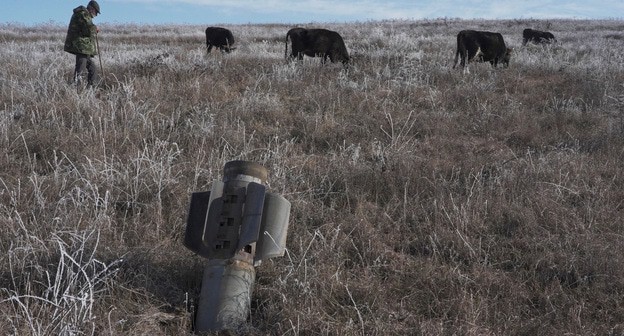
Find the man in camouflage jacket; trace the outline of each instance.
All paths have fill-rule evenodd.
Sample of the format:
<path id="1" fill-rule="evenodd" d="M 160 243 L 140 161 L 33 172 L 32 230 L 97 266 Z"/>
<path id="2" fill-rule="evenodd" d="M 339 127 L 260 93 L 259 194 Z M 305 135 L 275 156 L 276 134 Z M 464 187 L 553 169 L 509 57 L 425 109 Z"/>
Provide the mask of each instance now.
<path id="1" fill-rule="evenodd" d="M 88 86 L 97 85 L 99 80 L 97 69 L 92 57 L 98 54 L 96 37 L 98 30 L 95 24 L 91 20 L 100 13 L 100 9 L 99 5 L 96 1 L 91 0 L 86 7 L 80 6 L 74 9 L 69 25 L 63 50 L 76 56 L 75 70 L 73 79 L 79 86 L 85 71 L 88 73 L 87 78 L 87 82 Z"/>

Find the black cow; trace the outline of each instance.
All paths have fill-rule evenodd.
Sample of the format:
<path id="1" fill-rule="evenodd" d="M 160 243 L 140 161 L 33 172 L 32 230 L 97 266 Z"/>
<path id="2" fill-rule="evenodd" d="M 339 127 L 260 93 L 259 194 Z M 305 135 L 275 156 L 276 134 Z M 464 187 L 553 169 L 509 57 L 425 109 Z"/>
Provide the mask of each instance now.
<path id="1" fill-rule="evenodd" d="M 339 61 L 346 65 L 350 58 L 343 40 L 340 34 L 334 31 L 323 29 L 292 28 L 286 33 L 285 48 L 285 56 L 288 60 L 288 41 L 290 38 L 291 44 L 291 50 L 290 59 L 296 58 L 301 61 L 304 55 L 311 57 L 321 56 L 324 64 L 328 57 L 332 63 Z"/>
<path id="2" fill-rule="evenodd" d="M 509 65 L 512 49 L 507 47 L 501 34 L 492 32 L 468 30 L 463 30 L 458 33 L 457 38 L 457 49 L 453 68 L 457 67 L 458 57 L 462 58 L 460 64 L 463 69 L 470 61 L 475 60 L 479 62 L 490 62 L 494 68 L 501 62 L 505 68 Z"/>
<path id="3" fill-rule="evenodd" d="M 549 32 L 540 31 L 528 28 L 523 30 L 523 46 L 527 44 L 527 42 L 531 42 L 535 44 L 549 43 L 556 42 L 556 40 L 553 34 Z"/>
<path id="4" fill-rule="evenodd" d="M 207 52 L 210 53 L 213 46 L 218 48 L 222 51 L 229 52 L 237 48 L 232 47 L 235 41 L 233 35 L 231 31 L 225 28 L 217 27 L 208 27 L 205 32 L 206 34 L 206 38 Z"/>

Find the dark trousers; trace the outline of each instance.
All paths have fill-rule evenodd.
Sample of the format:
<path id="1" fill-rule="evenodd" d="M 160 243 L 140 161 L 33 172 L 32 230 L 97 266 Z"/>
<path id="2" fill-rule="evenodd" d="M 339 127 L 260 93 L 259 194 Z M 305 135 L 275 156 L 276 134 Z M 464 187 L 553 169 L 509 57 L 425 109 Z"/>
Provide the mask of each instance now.
<path id="1" fill-rule="evenodd" d="M 84 79 L 85 71 L 87 74 L 87 85 L 90 86 L 99 85 L 99 77 L 95 63 L 93 60 L 93 56 L 81 54 L 76 54 L 76 60 L 74 76 L 74 81 L 77 85 L 81 85 Z"/>

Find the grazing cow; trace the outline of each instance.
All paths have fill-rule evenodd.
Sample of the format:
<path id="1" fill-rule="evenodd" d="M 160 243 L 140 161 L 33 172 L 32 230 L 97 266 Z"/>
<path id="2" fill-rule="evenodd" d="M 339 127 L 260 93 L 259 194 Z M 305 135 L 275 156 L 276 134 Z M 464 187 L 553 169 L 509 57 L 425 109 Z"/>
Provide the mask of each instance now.
<path id="1" fill-rule="evenodd" d="M 225 28 L 217 27 L 209 27 L 205 30 L 206 38 L 207 52 L 210 53 L 213 46 L 219 48 L 223 52 L 229 52 L 235 49 L 235 47 L 232 47 L 235 41 L 233 35 L 231 31 Z"/>
<path id="2" fill-rule="evenodd" d="M 325 29 L 316 29 L 292 28 L 286 33 L 285 48 L 285 57 L 288 58 L 288 41 L 290 38 L 291 44 L 291 50 L 290 59 L 296 58 L 301 61 L 304 55 L 311 57 L 321 56 L 324 64 L 328 57 L 332 63 L 339 61 L 346 65 L 349 63 L 349 55 L 341 35 L 337 32 Z"/>
<path id="3" fill-rule="evenodd" d="M 540 31 L 528 28 L 523 30 L 523 40 L 522 44 L 523 46 L 527 44 L 527 42 L 531 42 L 535 44 L 549 43 L 556 42 L 556 40 L 553 34 L 549 32 Z"/>
<path id="4" fill-rule="evenodd" d="M 507 47 L 504 41 L 503 36 L 499 33 L 481 31 L 467 30 L 463 30 L 457 34 L 457 49 L 453 68 L 456 67 L 459 57 L 461 57 L 460 65 L 464 69 L 469 62 L 474 60 L 480 62 L 490 62 L 494 68 L 499 62 L 503 64 L 504 68 L 508 66 L 510 60 L 512 49 Z"/>

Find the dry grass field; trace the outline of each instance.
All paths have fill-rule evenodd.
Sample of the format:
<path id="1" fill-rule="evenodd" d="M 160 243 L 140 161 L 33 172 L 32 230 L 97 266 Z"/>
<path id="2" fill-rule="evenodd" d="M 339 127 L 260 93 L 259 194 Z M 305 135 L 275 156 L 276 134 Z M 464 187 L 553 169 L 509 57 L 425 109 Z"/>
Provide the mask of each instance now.
<path id="1" fill-rule="evenodd" d="M 264 263 L 258 268 L 248 326 L 235 334 L 245 335 L 624 335 L 624 21 L 441 20 L 368 22 L 303 26 L 328 28 L 341 32 L 353 61 L 348 69 L 307 57 L 301 65 L 284 61 L 285 25 L 231 25 L 239 49 L 230 54 L 206 53 L 202 26 L 99 25 L 103 83 L 98 89 L 79 92 L 70 83 L 74 57 L 62 51 L 66 27 L 52 24 L 35 27 L 0 24 L 0 330 L 17 335 L 191 335 L 189 304 L 198 293 L 204 261 L 182 245 L 190 193 L 208 190 L 228 160 L 257 161 L 269 169 L 269 189 L 286 197 L 292 204 L 287 255 Z M 509 68 L 493 68 L 488 64 L 471 64 L 469 74 L 452 68 L 457 33 L 463 29 L 498 31 L 515 50 Z M 549 46 L 521 45 L 523 28 L 553 31 L 559 42 Z"/>

